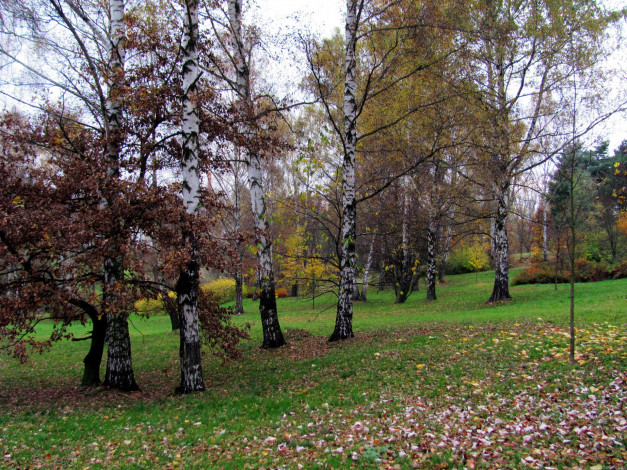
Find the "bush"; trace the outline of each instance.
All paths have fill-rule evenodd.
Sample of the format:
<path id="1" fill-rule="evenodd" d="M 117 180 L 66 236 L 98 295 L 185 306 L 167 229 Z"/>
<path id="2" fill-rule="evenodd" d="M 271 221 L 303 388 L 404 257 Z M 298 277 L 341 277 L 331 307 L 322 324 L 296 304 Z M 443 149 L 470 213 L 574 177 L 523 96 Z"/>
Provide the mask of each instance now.
<path id="1" fill-rule="evenodd" d="M 594 282 L 604 280 L 612 277 L 607 265 L 605 262 L 593 262 L 583 258 L 575 260 L 575 280 L 578 282 Z"/>
<path id="2" fill-rule="evenodd" d="M 163 301 L 159 295 L 158 298 L 141 299 L 135 302 L 134 306 L 137 314 L 139 315 L 146 316 L 165 315 L 166 313 L 165 307 Z"/>
<path id="3" fill-rule="evenodd" d="M 287 296 L 287 289 L 285 288 L 277 288 L 279 289 L 275 289 L 275 294 L 276 298 L 286 298 Z"/>
<path id="4" fill-rule="evenodd" d="M 214 301 L 220 304 L 232 301 L 235 301 L 235 280 L 231 278 L 220 278 L 205 284 L 201 285 L 201 290 L 206 294 L 210 295 Z M 248 297 L 248 289 L 246 285 L 242 285 L 243 297 Z"/>
<path id="5" fill-rule="evenodd" d="M 223 303 L 235 300 L 235 279 L 221 278 L 202 285 L 201 286 L 202 291 L 209 296 L 218 304 L 223 304 Z"/>
<path id="6" fill-rule="evenodd" d="M 613 267 L 610 271 L 610 273 L 612 277 L 612 279 L 618 279 L 627 278 L 627 260 L 624 260 L 618 264 Z"/>
<path id="7" fill-rule="evenodd" d="M 575 282 L 594 282 L 609 279 L 618 279 L 622 277 L 627 277 L 627 260 L 610 269 L 605 262 L 592 262 L 584 258 L 580 258 L 575 261 Z M 540 283 L 551 283 L 555 282 L 555 267 L 547 263 L 538 263 L 520 273 L 514 280 L 512 284 L 516 285 Z M 563 283 L 570 282 L 570 272 L 566 271 L 560 271 L 557 276 L 557 283 Z"/>
<path id="8" fill-rule="evenodd" d="M 490 259 L 483 243 L 474 243 L 469 245 L 463 245 L 452 252 L 446 265 L 446 272 L 449 274 L 461 274 L 488 270 L 490 267 Z"/>
<path id="9" fill-rule="evenodd" d="M 555 270 L 552 266 L 547 263 L 540 263 L 534 264 L 531 267 L 524 270 L 513 280 L 512 285 L 536 284 L 553 283 L 556 281 Z M 563 272 L 559 272 L 557 276 L 557 283 L 568 283 L 570 278 Z"/>

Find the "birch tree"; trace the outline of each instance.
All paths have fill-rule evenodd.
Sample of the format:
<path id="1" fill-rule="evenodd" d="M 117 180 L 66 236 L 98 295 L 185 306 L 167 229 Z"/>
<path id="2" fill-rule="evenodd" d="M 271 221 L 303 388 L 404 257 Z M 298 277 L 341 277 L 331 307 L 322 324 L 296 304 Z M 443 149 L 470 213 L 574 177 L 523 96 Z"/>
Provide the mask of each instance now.
<path id="1" fill-rule="evenodd" d="M 200 124 L 196 92 L 200 75 L 198 56 L 199 27 L 198 20 L 198 0 L 186 0 L 184 4 L 183 17 L 183 34 L 181 50 L 183 60 L 181 73 L 182 83 L 182 117 L 181 138 L 182 142 L 181 175 L 181 195 L 186 213 L 191 217 L 183 223 L 183 243 L 188 253 L 189 259 L 180 272 L 176 288 L 180 328 L 180 347 L 181 383 L 177 391 L 184 393 L 205 390 L 202 373 L 198 319 L 198 305 L 200 262 L 196 237 L 194 232 L 193 219 L 200 209 L 200 173 L 199 138 Z"/>
<path id="2" fill-rule="evenodd" d="M 238 99 L 238 105 L 243 121 L 240 125 L 240 131 L 249 143 L 245 149 L 248 181 L 255 232 L 260 294 L 260 311 L 263 334 L 262 348 L 275 348 L 286 344 L 280 327 L 276 303 L 273 264 L 272 245 L 267 233 L 267 217 L 266 197 L 263 180 L 261 147 L 254 143 L 259 133 L 258 123 L 254 120 L 255 112 L 250 77 L 250 48 L 247 44 L 242 23 L 242 0 L 228 0 L 228 19 L 231 36 L 231 49 L 228 53 L 234 69 L 235 79 L 231 83 Z"/>
<path id="3" fill-rule="evenodd" d="M 470 16 L 472 44 L 467 50 L 471 73 L 468 78 L 474 82 L 479 92 L 475 95 L 478 107 L 483 110 L 486 129 L 482 136 L 479 164 L 484 167 L 481 184 L 494 200 L 493 227 L 493 245 L 496 270 L 493 290 L 488 302 L 496 302 L 510 299 L 508 284 L 509 278 L 509 241 L 507 223 L 511 208 L 511 195 L 515 181 L 523 173 L 558 154 L 570 142 L 570 135 L 556 124 L 561 116 L 568 112 L 569 97 L 567 91 L 569 77 L 592 73 L 604 54 L 603 39 L 608 25 L 618 17 L 613 13 L 608 14 L 595 1 L 583 3 L 567 0 L 556 3 L 531 1 L 511 1 L 499 2 L 479 0 L 475 5 Z M 601 121 L 612 111 L 597 109 L 577 132 L 579 138 Z"/>
<path id="4" fill-rule="evenodd" d="M 122 89 L 124 77 L 124 65 L 126 53 L 124 41 L 126 28 L 124 23 L 125 5 L 124 0 L 110 0 L 109 5 L 110 24 L 109 29 L 109 65 L 107 77 L 108 92 L 105 107 L 106 158 L 108 162 L 107 178 L 116 185 L 120 177 L 119 165 L 121 145 L 124 140 L 122 125 Z M 124 279 L 123 259 L 114 241 L 112 248 L 112 255 L 106 259 L 104 265 L 103 304 L 107 317 L 107 328 L 108 357 L 104 385 L 123 390 L 134 390 L 138 389 L 134 376 L 132 364 L 130 336 L 128 329 L 128 312 L 117 311 L 109 305 L 116 294 L 116 285 Z M 107 204 L 115 204 L 115 200 L 119 195 L 118 190 L 113 190 L 105 198 Z"/>

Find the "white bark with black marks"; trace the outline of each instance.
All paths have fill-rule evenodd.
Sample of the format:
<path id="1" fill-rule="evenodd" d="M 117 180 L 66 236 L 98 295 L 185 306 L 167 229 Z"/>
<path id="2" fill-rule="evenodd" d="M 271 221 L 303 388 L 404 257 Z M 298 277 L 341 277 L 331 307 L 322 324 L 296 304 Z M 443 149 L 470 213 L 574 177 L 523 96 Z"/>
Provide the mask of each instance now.
<path id="1" fill-rule="evenodd" d="M 199 210 L 200 185 L 199 162 L 199 125 L 198 104 L 196 95 L 197 85 L 200 75 L 197 44 L 199 39 L 198 12 L 198 0 L 186 0 L 184 7 L 184 28 L 181 49 L 183 59 L 182 72 L 182 124 L 181 195 L 187 213 L 194 216 Z M 176 288 L 179 319 L 181 383 L 177 389 L 178 393 L 188 393 L 205 390 L 202 372 L 198 315 L 199 272 L 200 268 L 198 252 L 193 231 L 185 224 L 183 231 L 184 243 L 190 254 L 190 260 L 181 270 Z"/>
<path id="2" fill-rule="evenodd" d="M 260 155 L 249 146 L 246 160 L 251 202 L 251 208 L 254 222 L 257 253 L 260 295 L 260 311 L 263 334 L 262 348 L 276 348 L 285 344 L 285 340 L 280 327 L 276 303 L 271 241 L 267 238 L 266 205 L 265 194 L 262 176 L 262 167 Z M 228 0 L 228 12 L 232 35 L 232 56 L 236 77 L 236 89 L 243 112 L 243 119 L 249 119 L 253 117 L 254 107 L 252 102 L 249 67 L 247 60 L 247 49 L 244 38 L 241 18 L 242 12 L 242 0 Z M 257 131 L 253 124 L 243 124 L 240 129 L 248 138 L 252 139 Z"/>
<path id="3" fill-rule="evenodd" d="M 344 103 L 344 156 L 342 168 L 342 231 L 340 253 L 340 269 L 339 290 L 335 328 L 328 341 L 343 340 L 354 336 L 352 324 L 353 316 L 353 289 L 355 277 L 356 204 L 355 173 L 355 157 L 357 141 L 357 132 L 356 125 L 357 115 L 356 92 L 356 53 L 357 31 L 359 22 L 358 13 L 359 0 L 347 0 L 347 13 L 345 29 L 345 80 Z"/>
<path id="4" fill-rule="evenodd" d="M 376 236 L 376 232 L 372 236 L 370 244 L 369 249 L 367 260 L 364 269 L 363 282 L 360 300 L 366 302 L 367 300 L 367 292 L 370 274 L 374 252 L 374 248 Z"/>
<path id="5" fill-rule="evenodd" d="M 494 230 L 493 241 L 495 269 L 495 278 L 493 291 L 488 303 L 510 300 L 509 287 L 509 248 L 507 228 L 506 226 L 509 209 L 509 191 L 506 189 L 502 191 L 502 197 L 498 198 L 497 214 L 494 217 Z"/>

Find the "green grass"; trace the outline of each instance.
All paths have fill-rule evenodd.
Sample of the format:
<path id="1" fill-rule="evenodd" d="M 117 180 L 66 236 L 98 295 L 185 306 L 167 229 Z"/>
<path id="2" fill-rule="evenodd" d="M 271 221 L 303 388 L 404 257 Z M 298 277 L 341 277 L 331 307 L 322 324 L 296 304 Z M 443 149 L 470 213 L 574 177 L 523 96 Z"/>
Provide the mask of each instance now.
<path id="1" fill-rule="evenodd" d="M 567 363 L 568 286 L 536 285 L 512 287 L 513 301 L 486 307 L 493 280 L 491 272 L 449 277 L 449 283 L 438 287 L 438 302 L 424 303 L 424 290 L 414 293 L 404 305 L 393 305 L 393 292 L 370 290 L 368 303 L 356 303 L 354 325 L 357 338 L 338 344 L 325 342 L 335 323 L 334 297 L 317 298 L 315 311 L 310 300 L 279 299 L 280 320 L 290 345 L 277 351 L 260 351 L 261 335 L 256 303 L 245 303 L 246 314 L 234 318 L 235 323 L 251 323 L 251 339 L 242 345 L 244 359 L 223 365 L 208 353 L 203 364 L 208 391 L 190 396 L 173 395 L 178 379 L 178 336 L 169 331 L 169 317 L 133 318 L 131 329 L 135 370 L 142 392 L 128 394 L 78 387 L 87 343 L 63 342 L 23 365 L 6 357 L 0 358 L 0 468 L 33 468 L 298 468 L 389 468 L 575 467 L 622 468 L 627 458 L 624 405 L 627 401 L 627 279 L 577 285 L 578 355 L 576 365 Z M 86 328 L 74 326 L 79 337 Z M 52 326 L 43 325 L 42 336 Z"/>

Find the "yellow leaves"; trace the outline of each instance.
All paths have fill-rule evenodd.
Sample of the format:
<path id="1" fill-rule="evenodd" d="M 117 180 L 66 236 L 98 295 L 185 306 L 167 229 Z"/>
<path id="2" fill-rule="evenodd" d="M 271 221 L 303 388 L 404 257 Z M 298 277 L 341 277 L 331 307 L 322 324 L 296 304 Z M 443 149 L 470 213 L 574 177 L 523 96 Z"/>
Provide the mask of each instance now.
<path id="1" fill-rule="evenodd" d="M 416 369 L 421 370 L 426 366 L 423 364 L 416 364 Z"/>

